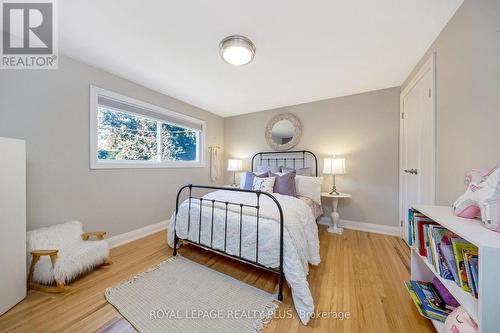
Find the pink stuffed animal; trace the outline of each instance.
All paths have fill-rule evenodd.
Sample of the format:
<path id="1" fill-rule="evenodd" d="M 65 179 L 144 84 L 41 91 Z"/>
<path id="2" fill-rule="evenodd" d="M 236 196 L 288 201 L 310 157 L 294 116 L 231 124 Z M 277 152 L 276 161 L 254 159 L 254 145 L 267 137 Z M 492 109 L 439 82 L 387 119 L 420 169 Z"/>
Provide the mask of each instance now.
<path id="1" fill-rule="evenodd" d="M 457 199 L 453 205 L 453 210 L 455 215 L 466 218 L 475 218 L 480 215 L 480 211 L 479 207 L 476 203 L 471 197 L 473 192 L 475 192 L 478 186 L 487 176 L 491 172 L 487 170 L 473 169 L 466 173 L 465 179 L 464 181 L 467 187 L 467 191 Z"/>
<path id="2" fill-rule="evenodd" d="M 475 218 L 479 216 L 487 228 L 495 231 L 500 232 L 500 165 L 488 172 L 480 170 L 472 170 L 466 174 L 466 179 L 469 183 L 466 192 L 456 200 L 453 206 L 453 212 L 458 216 L 466 218 Z"/>
<path id="3" fill-rule="evenodd" d="M 447 318 L 445 322 L 444 329 L 443 333 L 478 333 L 478 328 L 477 324 L 473 321 L 465 310 L 462 306 L 460 306 L 450 313 Z"/>

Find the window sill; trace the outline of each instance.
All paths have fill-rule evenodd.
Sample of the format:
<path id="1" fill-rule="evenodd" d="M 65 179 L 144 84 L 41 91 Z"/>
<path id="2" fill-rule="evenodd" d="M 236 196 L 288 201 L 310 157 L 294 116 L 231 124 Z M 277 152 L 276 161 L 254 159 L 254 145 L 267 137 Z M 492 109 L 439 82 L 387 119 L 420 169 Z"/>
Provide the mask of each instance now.
<path id="1" fill-rule="evenodd" d="M 156 162 L 139 162 L 135 161 L 119 162 L 102 162 L 92 161 L 89 169 L 146 169 L 169 168 L 202 168 L 207 166 L 204 162 L 180 162 L 174 163 Z"/>

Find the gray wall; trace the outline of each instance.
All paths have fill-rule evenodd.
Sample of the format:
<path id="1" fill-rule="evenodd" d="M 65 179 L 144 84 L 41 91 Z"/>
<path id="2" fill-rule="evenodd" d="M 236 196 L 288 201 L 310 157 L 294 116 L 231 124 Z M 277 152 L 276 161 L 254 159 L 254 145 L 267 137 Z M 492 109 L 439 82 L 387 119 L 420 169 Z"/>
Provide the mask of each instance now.
<path id="1" fill-rule="evenodd" d="M 0 136 L 25 139 L 27 143 L 27 207 L 28 229 L 76 219 L 82 221 L 87 230 L 108 230 L 112 236 L 168 219 L 175 205 L 175 195 L 180 185 L 190 182 L 209 183 L 209 168 L 131 169 L 89 170 L 89 85 L 93 84 L 141 100 L 202 119 L 207 122 L 207 145 L 216 144 L 223 147 L 223 119 L 218 116 L 82 63 L 63 56 L 60 60 L 59 70 L 0 70 Z"/>
<path id="2" fill-rule="evenodd" d="M 437 204 L 450 205 L 464 190 L 463 178 L 466 171 L 472 168 L 483 167 L 494 167 L 500 160 L 500 43 L 500 0 L 466 0 L 432 45 L 406 81 L 402 88 L 406 86 L 432 52 L 436 52 L 437 92 Z"/>
<path id="3" fill-rule="evenodd" d="M 398 173 L 399 87 L 227 118 L 222 118 L 190 105 L 63 56 L 58 71 L 26 71 L 0 70 L 0 136 L 26 139 L 28 163 L 28 228 L 48 225 L 72 219 L 80 219 L 88 229 L 107 229 L 112 235 L 125 232 L 167 219 L 173 209 L 175 192 L 180 185 L 189 182 L 208 183 L 209 168 L 89 170 L 89 83 L 205 120 L 207 124 L 207 145 L 225 146 L 225 157 L 248 158 L 257 151 L 268 150 L 264 135 L 265 123 L 279 112 L 293 112 L 302 120 L 304 127 L 303 137 L 297 149 L 309 149 L 319 154 L 321 171 L 323 158 L 334 153 L 345 155 L 348 174 L 337 178 L 339 188 L 354 195 L 352 199 L 341 203 L 342 217 L 348 220 L 396 226 L 398 218 Z M 500 2 L 493 0 L 466 0 L 405 82 L 409 82 L 432 51 L 437 53 L 437 204 L 450 204 L 463 190 L 463 175 L 469 168 L 493 166 L 500 161 L 500 129 Z M 326 191 L 331 185 L 331 177 L 323 184 Z"/>
<path id="4" fill-rule="evenodd" d="M 335 153 L 346 157 L 347 175 L 337 176 L 337 185 L 341 191 L 353 194 L 353 199 L 343 200 L 339 203 L 342 219 L 385 225 L 398 226 L 398 220 L 399 108 L 399 87 L 349 96 L 325 100 L 243 115 L 225 118 L 225 150 L 226 158 L 240 158 L 246 160 L 246 169 L 250 167 L 249 159 L 256 152 L 270 150 L 266 142 L 264 134 L 267 122 L 278 113 L 291 112 L 299 117 L 303 125 L 303 135 L 297 149 L 309 149 L 318 155 L 320 173 L 323 166 L 323 158 L 328 157 Z M 331 189 L 332 182 L 331 175 L 324 181 L 323 190 Z M 227 174 L 226 182 L 231 182 L 231 174 Z M 332 204 L 325 200 L 324 205 L 328 207 Z"/>

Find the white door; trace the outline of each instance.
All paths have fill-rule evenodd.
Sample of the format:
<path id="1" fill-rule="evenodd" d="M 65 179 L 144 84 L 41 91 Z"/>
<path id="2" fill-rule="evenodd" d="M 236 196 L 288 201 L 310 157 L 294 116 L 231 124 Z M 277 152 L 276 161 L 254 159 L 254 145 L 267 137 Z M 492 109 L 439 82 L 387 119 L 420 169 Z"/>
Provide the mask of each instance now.
<path id="1" fill-rule="evenodd" d="M 433 54 L 401 94 L 400 98 L 401 102 L 400 169 L 400 205 L 401 235 L 408 243 L 408 212 L 412 204 L 434 204 L 435 200 L 435 89 L 434 79 L 435 75 L 434 56 Z"/>

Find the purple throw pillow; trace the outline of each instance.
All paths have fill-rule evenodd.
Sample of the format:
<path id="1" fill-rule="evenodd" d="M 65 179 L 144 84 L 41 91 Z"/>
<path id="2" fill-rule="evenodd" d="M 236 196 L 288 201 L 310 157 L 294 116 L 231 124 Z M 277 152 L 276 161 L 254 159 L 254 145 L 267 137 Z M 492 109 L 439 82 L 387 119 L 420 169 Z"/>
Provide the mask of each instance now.
<path id="1" fill-rule="evenodd" d="M 283 175 L 279 175 L 271 172 L 269 172 L 269 177 L 275 177 L 275 182 L 273 191 L 280 194 L 284 195 L 293 196 L 295 197 L 297 195 L 296 190 L 295 179 L 296 173 L 294 170 Z"/>
<path id="2" fill-rule="evenodd" d="M 253 186 L 253 182 L 255 177 L 263 178 L 268 177 L 268 172 L 262 173 L 245 172 L 245 179 L 243 183 L 242 189 L 252 190 Z"/>

